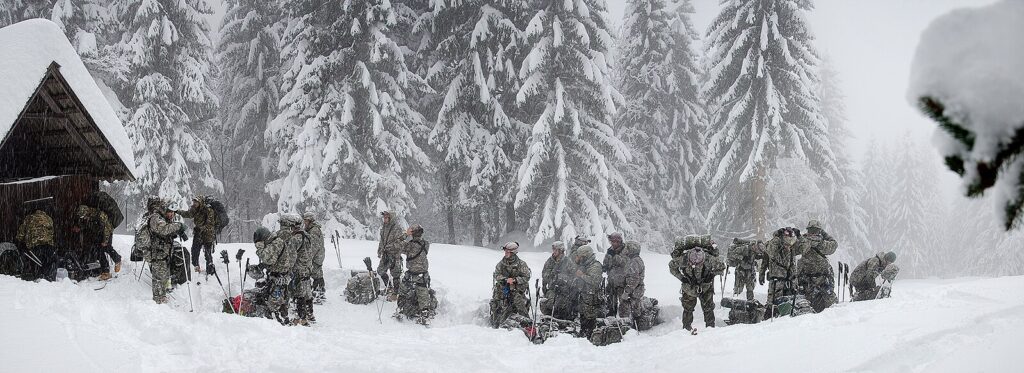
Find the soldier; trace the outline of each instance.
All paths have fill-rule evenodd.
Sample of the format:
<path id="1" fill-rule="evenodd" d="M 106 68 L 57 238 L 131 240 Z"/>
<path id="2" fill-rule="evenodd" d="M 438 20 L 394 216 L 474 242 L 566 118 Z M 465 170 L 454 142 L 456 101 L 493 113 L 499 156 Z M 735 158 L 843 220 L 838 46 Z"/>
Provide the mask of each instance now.
<path id="1" fill-rule="evenodd" d="M 800 291 L 810 303 L 815 312 L 820 312 L 836 303 L 837 299 L 834 288 L 834 273 L 827 256 L 833 254 L 837 248 L 837 242 L 826 232 L 822 228 L 820 222 L 811 219 L 806 230 L 799 241 L 801 256 L 797 268 L 798 287 Z"/>
<path id="2" fill-rule="evenodd" d="M 39 261 L 37 270 L 35 276 L 51 281 L 55 279 L 57 265 L 59 261 L 54 242 L 54 228 L 53 221 L 47 213 L 40 209 L 36 209 L 25 217 L 18 228 L 16 239 L 29 256 Z"/>
<path id="3" fill-rule="evenodd" d="M 380 260 L 378 265 L 377 272 L 381 277 L 387 289 L 388 295 L 388 301 L 394 301 L 397 297 L 397 289 L 402 271 L 402 267 L 401 248 L 404 244 L 405 238 L 404 230 L 398 225 L 398 219 L 393 212 L 385 211 L 381 213 L 383 225 L 381 226 L 377 255 Z"/>
<path id="4" fill-rule="evenodd" d="M 884 279 L 890 281 L 894 280 L 898 272 L 898 268 L 894 263 L 897 255 L 893 252 L 879 253 L 859 264 L 852 272 L 850 281 L 852 286 L 855 290 L 852 297 L 852 301 L 859 301 L 871 299 L 875 299 L 880 287 L 876 284 L 876 277 L 880 276 Z"/>
<path id="5" fill-rule="evenodd" d="M 95 260 L 99 265 L 99 280 L 104 281 L 111 279 L 110 268 L 107 256 L 115 261 L 115 272 L 119 272 L 121 265 L 121 257 L 112 247 L 111 242 L 113 228 L 106 214 L 98 209 L 83 205 L 79 205 L 76 210 L 74 222 L 72 228 L 82 254 L 83 261 L 91 263 Z"/>
<path id="6" fill-rule="evenodd" d="M 735 267 L 734 284 L 734 295 L 738 296 L 746 289 L 746 298 L 749 302 L 754 300 L 754 290 L 757 274 L 757 260 L 762 260 L 764 256 L 764 243 L 760 241 L 746 240 L 734 238 L 728 254 L 729 265 Z"/>
<path id="7" fill-rule="evenodd" d="M 577 267 L 575 283 L 579 296 L 580 331 L 588 340 L 596 327 L 596 318 L 606 316 L 603 312 L 605 299 L 601 289 L 603 280 L 601 265 L 595 258 L 594 251 L 588 244 L 574 249 L 573 254 L 573 260 Z"/>
<path id="8" fill-rule="evenodd" d="M 574 320 L 576 313 L 575 301 L 578 295 L 574 290 L 575 265 L 565 252 L 565 244 L 561 241 L 557 241 L 552 244 L 552 253 L 545 263 L 542 274 L 544 294 L 545 299 L 541 302 L 541 310 L 543 314 L 562 320 Z"/>
<path id="9" fill-rule="evenodd" d="M 279 221 L 280 228 L 276 234 L 267 240 L 256 243 L 257 255 L 260 260 L 260 266 L 268 273 L 267 278 L 268 293 L 266 302 L 270 311 L 270 316 L 275 318 L 283 325 L 292 325 L 287 312 L 290 299 L 289 286 L 293 280 L 291 273 L 295 270 L 298 259 L 299 249 L 304 239 L 301 233 L 301 222 L 299 217 L 289 214 L 284 214 Z"/>
<path id="10" fill-rule="evenodd" d="M 423 239 L 424 229 L 418 223 L 407 228 L 406 235 L 412 237 L 409 241 L 404 243 L 401 252 L 406 257 L 406 270 L 400 286 L 401 292 L 398 301 L 398 311 L 408 317 L 414 317 L 419 324 L 426 325 L 436 312 L 436 301 L 430 288 L 429 264 L 428 257 L 430 242 Z"/>
<path id="11" fill-rule="evenodd" d="M 314 303 L 318 304 L 322 304 L 325 299 L 325 282 L 323 276 L 323 264 L 325 257 L 325 245 L 324 238 L 321 226 L 315 221 L 315 215 L 311 212 L 307 212 L 303 214 L 304 229 L 308 237 L 311 246 L 313 267 L 311 272 L 312 282 L 312 290 Z M 315 318 L 310 321 L 315 323 Z"/>
<path id="12" fill-rule="evenodd" d="M 570 253 L 574 252 L 578 248 L 582 246 L 590 244 L 591 240 L 586 237 L 587 236 L 582 235 L 578 235 L 574 238 L 573 242 L 568 251 Z"/>
<path id="13" fill-rule="evenodd" d="M 626 258 L 621 254 L 624 247 L 622 233 L 615 232 L 607 236 L 610 242 L 610 248 L 607 249 L 602 265 L 603 272 L 607 273 L 607 285 L 605 289 L 606 304 L 608 305 L 608 312 L 607 316 L 614 316 L 619 313 L 617 310 L 618 302 L 622 294 L 625 280 L 624 277 Z"/>
<path id="14" fill-rule="evenodd" d="M 148 215 L 145 219 L 146 225 L 139 229 L 148 229 L 150 243 L 144 250 L 144 259 L 150 263 L 153 299 L 158 304 L 166 303 L 166 293 L 170 285 L 170 276 L 168 266 L 168 259 L 172 253 L 175 238 L 185 235 L 185 225 L 174 221 L 175 211 L 166 209 L 166 202 L 158 198 L 149 198 L 147 205 Z"/>
<path id="15" fill-rule="evenodd" d="M 669 263 L 671 274 L 681 281 L 681 299 L 683 310 L 682 320 L 684 329 L 696 333 L 692 326 L 693 315 L 697 302 L 700 301 L 706 327 L 715 328 L 714 303 L 714 276 L 721 274 L 725 270 L 725 266 L 718 257 L 707 252 L 713 250 L 714 244 L 710 237 L 706 236 L 687 236 L 685 240 L 697 240 L 701 245 L 690 242 L 677 242 L 676 247 L 685 247 L 686 249 L 677 253 Z"/>
<path id="16" fill-rule="evenodd" d="M 619 302 L 617 309 L 619 317 L 626 317 L 633 318 L 641 315 L 642 311 L 641 302 L 643 299 L 645 291 L 644 278 L 645 280 L 645 265 L 643 260 L 640 256 L 641 248 L 640 244 L 636 242 L 631 241 L 624 244 L 624 249 L 620 255 L 624 258 L 623 289 L 617 301 Z"/>
<path id="17" fill-rule="evenodd" d="M 293 320 L 294 325 L 308 326 L 315 321 L 313 309 L 312 283 L 311 276 L 313 269 L 314 246 L 310 241 L 308 234 L 304 230 L 305 226 L 302 219 L 298 215 L 287 214 L 287 222 L 292 228 L 292 238 L 289 243 L 296 245 L 296 259 L 293 271 L 292 286 L 295 290 L 294 300 L 296 307 L 297 319 Z"/>
<path id="18" fill-rule="evenodd" d="M 196 272 L 203 272 L 199 265 L 199 253 L 202 249 L 206 262 L 206 270 L 208 274 L 212 274 L 216 271 L 213 260 L 212 255 L 216 242 L 216 214 L 212 207 L 207 203 L 207 199 L 203 196 L 197 196 L 193 198 L 189 211 L 180 210 L 176 212 L 184 218 L 189 218 L 193 220 L 193 240 L 191 250 L 191 261 Z"/>
<path id="19" fill-rule="evenodd" d="M 774 316 L 773 308 L 775 299 L 782 296 L 797 295 L 797 290 L 795 257 L 801 254 L 799 245 L 797 245 L 800 235 L 800 230 L 793 228 L 781 228 L 773 234 L 773 238 L 768 242 L 765 253 L 766 259 L 762 261 L 759 273 L 759 284 L 764 285 L 766 277 L 769 281 L 767 301 L 766 305 L 770 313 Z"/>
<path id="20" fill-rule="evenodd" d="M 519 245 L 515 242 L 508 242 L 503 247 L 504 257 L 496 266 L 493 275 L 493 285 L 492 298 L 490 302 L 490 314 L 492 326 L 498 328 L 505 320 L 514 315 L 528 317 L 529 309 L 528 295 L 529 289 L 529 282 L 532 273 L 527 264 L 517 256 Z"/>

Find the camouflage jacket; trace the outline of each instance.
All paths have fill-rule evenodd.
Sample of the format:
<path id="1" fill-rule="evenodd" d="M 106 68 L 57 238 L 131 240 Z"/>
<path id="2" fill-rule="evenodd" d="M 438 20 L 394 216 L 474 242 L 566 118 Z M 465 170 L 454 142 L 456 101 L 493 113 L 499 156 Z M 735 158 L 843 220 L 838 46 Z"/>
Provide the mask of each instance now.
<path id="1" fill-rule="evenodd" d="M 296 275 L 300 277 L 306 277 L 311 276 L 314 270 L 313 259 L 314 255 L 313 250 L 313 246 L 310 240 L 309 234 L 303 231 L 302 232 L 295 234 L 289 239 L 289 243 L 295 246 L 296 256 L 293 272 Z"/>
<path id="2" fill-rule="evenodd" d="M 761 262 L 760 272 L 770 279 L 795 280 L 797 273 L 797 268 L 795 264 L 795 257 L 802 254 L 801 247 L 799 240 L 791 246 L 786 246 L 781 237 L 773 237 L 766 246 L 765 257 Z"/>
<path id="3" fill-rule="evenodd" d="M 147 228 L 150 234 L 150 243 L 149 250 L 144 253 L 145 259 L 149 261 L 160 260 L 166 259 L 170 254 L 173 247 L 174 239 L 183 228 L 183 224 L 176 222 L 169 222 L 165 217 L 158 213 L 149 214 Z"/>
<path id="4" fill-rule="evenodd" d="M 101 247 L 105 247 L 108 242 L 106 233 L 110 224 L 106 219 L 106 215 L 97 213 L 93 208 L 88 215 L 81 217 L 76 217 L 74 224 L 79 230 L 75 235 L 75 242 L 79 247 L 79 249 L 89 249 Z"/>
<path id="5" fill-rule="evenodd" d="M 543 285 L 545 292 L 552 291 L 557 288 L 559 289 L 568 290 L 574 280 L 576 267 L 572 261 L 564 254 L 557 258 L 549 257 L 545 263 L 543 268 L 542 275 Z"/>
<path id="6" fill-rule="evenodd" d="M 416 274 L 427 273 L 429 269 L 428 253 L 430 243 L 421 237 L 419 238 L 414 238 L 409 241 L 404 243 L 401 251 L 406 257 L 406 263 L 407 271 L 412 274 Z"/>
<path id="7" fill-rule="evenodd" d="M 588 252 L 588 256 L 584 257 L 580 262 L 577 262 L 576 286 L 582 294 L 595 294 L 600 291 L 604 279 L 601 265 L 592 254 Z"/>
<path id="8" fill-rule="evenodd" d="M 718 257 L 707 254 L 702 265 L 695 267 L 691 267 L 688 263 L 686 255 L 678 256 L 670 261 L 669 265 L 671 274 L 681 281 L 681 291 L 689 296 L 693 296 L 710 291 L 713 292 L 714 277 L 723 273 L 725 269 L 725 265 Z"/>
<path id="9" fill-rule="evenodd" d="M 826 275 L 831 277 L 834 273 L 827 256 L 835 253 L 837 249 L 838 245 L 836 241 L 824 231 L 814 230 L 813 233 L 808 232 L 802 236 L 798 242 L 802 255 L 798 265 L 798 276 L 819 276 Z"/>
<path id="10" fill-rule="evenodd" d="M 515 279 L 513 290 L 521 292 L 529 292 L 529 281 L 532 274 L 530 269 L 526 263 L 515 255 L 508 258 L 502 258 L 497 265 L 493 274 L 494 285 L 496 290 L 500 289 L 506 282 L 506 279 L 511 278 Z"/>
<path id="11" fill-rule="evenodd" d="M 627 258 L 622 254 L 626 247 L 624 246 L 618 249 L 608 248 L 605 254 L 602 265 L 602 271 L 607 272 L 608 286 L 616 288 L 623 286 L 625 281 L 625 269 Z"/>
<path id="12" fill-rule="evenodd" d="M 645 265 L 643 260 L 640 256 L 641 249 L 639 244 L 634 242 L 627 242 L 625 247 L 624 252 L 620 254 L 624 259 L 624 285 L 626 289 L 634 289 L 644 286 L 645 270 Z"/>
<path id="13" fill-rule="evenodd" d="M 307 230 L 307 234 L 311 247 L 313 270 L 312 276 L 318 278 L 323 278 L 323 265 L 325 258 L 325 244 L 322 230 L 319 224 L 313 223 Z"/>
<path id="14" fill-rule="evenodd" d="M 857 265 L 853 271 L 851 272 L 850 281 L 855 284 L 860 283 L 874 283 L 875 278 L 883 271 L 887 263 L 882 259 L 886 253 L 881 252 Z"/>
<path id="15" fill-rule="evenodd" d="M 301 242 L 301 235 L 293 234 L 289 229 L 281 229 L 272 237 L 266 241 L 257 245 L 257 254 L 261 263 L 265 265 L 268 271 L 272 273 L 289 273 L 294 269 L 298 253 L 298 247 Z"/>
<path id="16" fill-rule="evenodd" d="M 193 206 L 187 211 L 177 211 L 178 214 L 184 218 L 188 218 L 193 219 L 193 239 L 199 240 L 205 243 L 211 243 L 215 241 L 216 237 L 216 215 L 213 209 L 204 203 L 197 207 Z"/>
<path id="17" fill-rule="evenodd" d="M 391 219 L 389 223 L 382 226 L 380 232 L 377 252 L 379 257 L 384 254 L 398 255 L 404 243 L 406 236 L 404 230 L 399 226 L 397 217 L 393 212 L 390 213 Z"/>
<path id="18" fill-rule="evenodd" d="M 25 217 L 18 229 L 16 239 L 23 244 L 25 248 L 31 249 L 41 245 L 48 245 L 54 248 L 54 226 L 53 221 L 44 211 L 38 210 Z"/>

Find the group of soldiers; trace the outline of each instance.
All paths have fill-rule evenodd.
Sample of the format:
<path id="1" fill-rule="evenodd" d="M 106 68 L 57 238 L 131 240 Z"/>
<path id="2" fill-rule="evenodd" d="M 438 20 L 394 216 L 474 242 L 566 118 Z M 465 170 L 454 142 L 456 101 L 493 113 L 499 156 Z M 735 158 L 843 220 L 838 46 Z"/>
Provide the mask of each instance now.
<path id="1" fill-rule="evenodd" d="M 756 315 L 757 320 L 777 316 L 782 308 L 794 313 L 796 307 L 806 307 L 808 312 L 820 312 L 836 303 L 835 273 L 828 259 L 838 249 L 838 243 L 822 227 L 819 221 L 811 220 L 804 231 L 790 227 L 778 229 L 767 242 L 751 240 L 735 239 L 724 262 L 717 245 L 710 235 L 689 235 L 675 243 L 669 265 L 669 272 L 680 281 L 680 299 L 683 308 L 682 323 L 684 328 L 694 333 L 693 314 L 699 302 L 703 313 L 705 327 L 715 327 L 714 302 L 716 276 L 727 276 L 729 267 L 735 267 L 734 293 L 737 297 L 745 293 L 747 302 L 756 302 L 761 313 Z M 583 335 L 589 337 L 598 318 L 611 317 L 627 318 L 634 326 L 651 305 L 644 296 L 645 267 L 638 242 L 624 241 L 621 232 L 608 235 L 610 246 L 606 251 L 603 262 L 598 262 L 588 239 L 578 235 L 570 248 L 560 241 L 552 243 L 550 257 L 544 265 L 538 304 L 541 314 L 562 320 L 578 320 Z M 529 282 L 532 274 L 529 266 L 517 256 L 519 245 L 515 241 L 503 245 L 504 256 L 494 270 L 490 315 L 492 325 L 497 327 L 508 319 L 529 317 L 530 307 Z M 853 301 L 873 299 L 880 290 L 875 277 L 891 282 L 898 272 L 894 252 L 879 254 L 866 260 L 854 269 L 850 282 Z M 754 299 L 754 286 L 768 286 L 765 307 Z"/>
<path id="2" fill-rule="evenodd" d="M 430 249 L 430 242 L 424 239 L 424 228 L 418 224 L 411 225 L 405 229 L 400 228 L 398 217 L 391 211 L 383 211 L 381 215 L 382 225 L 379 237 L 377 255 L 379 262 L 375 273 L 380 276 L 384 286 L 383 292 L 389 302 L 397 301 L 397 309 L 394 316 L 398 319 L 407 318 L 425 326 L 435 316 L 438 304 L 430 283 L 428 254 Z M 403 272 L 403 255 L 405 259 Z"/>

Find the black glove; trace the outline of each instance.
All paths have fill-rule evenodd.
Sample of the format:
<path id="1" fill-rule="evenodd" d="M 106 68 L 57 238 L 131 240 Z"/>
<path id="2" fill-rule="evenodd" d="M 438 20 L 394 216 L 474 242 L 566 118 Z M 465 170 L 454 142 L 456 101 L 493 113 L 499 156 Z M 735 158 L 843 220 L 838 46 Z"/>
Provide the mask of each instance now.
<path id="1" fill-rule="evenodd" d="M 180 233 L 179 231 L 179 237 L 183 240 L 181 241 L 186 241 L 190 238 L 187 235 L 184 231 L 184 228 Z"/>
<path id="2" fill-rule="evenodd" d="M 236 260 L 241 261 L 242 258 L 245 252 L 245 250 L 243 249 L 239 249 L 236 254 L 236 256 L 235 254 Z"/>
<path id="3" fill-rule="evenodd" d="M 793 228 L 794 233 L 797 238 L 801 238 L 801 231 L 797 228 Z"/>

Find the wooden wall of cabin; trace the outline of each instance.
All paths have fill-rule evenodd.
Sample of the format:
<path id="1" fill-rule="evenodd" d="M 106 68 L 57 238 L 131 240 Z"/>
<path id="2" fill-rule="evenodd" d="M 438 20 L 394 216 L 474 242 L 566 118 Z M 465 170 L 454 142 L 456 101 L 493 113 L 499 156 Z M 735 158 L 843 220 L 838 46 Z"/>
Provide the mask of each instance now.
<path id="1" fill-rule="evenodd" d="M 98 182 L 94 177 L 83 175 L 69 175 L 55 177 L 43 180 L 0 183 L 0 242 L 14 242 L 18 228 L 24 215 L 23 206 L 26 201 L 38 200 L 50 197 L 53 201 L 53 216 L 56 244 L 60 247 L 68 247 L 70 239 L 70 228 L 75 209 L 93 192 L 98 190 Z"/>

